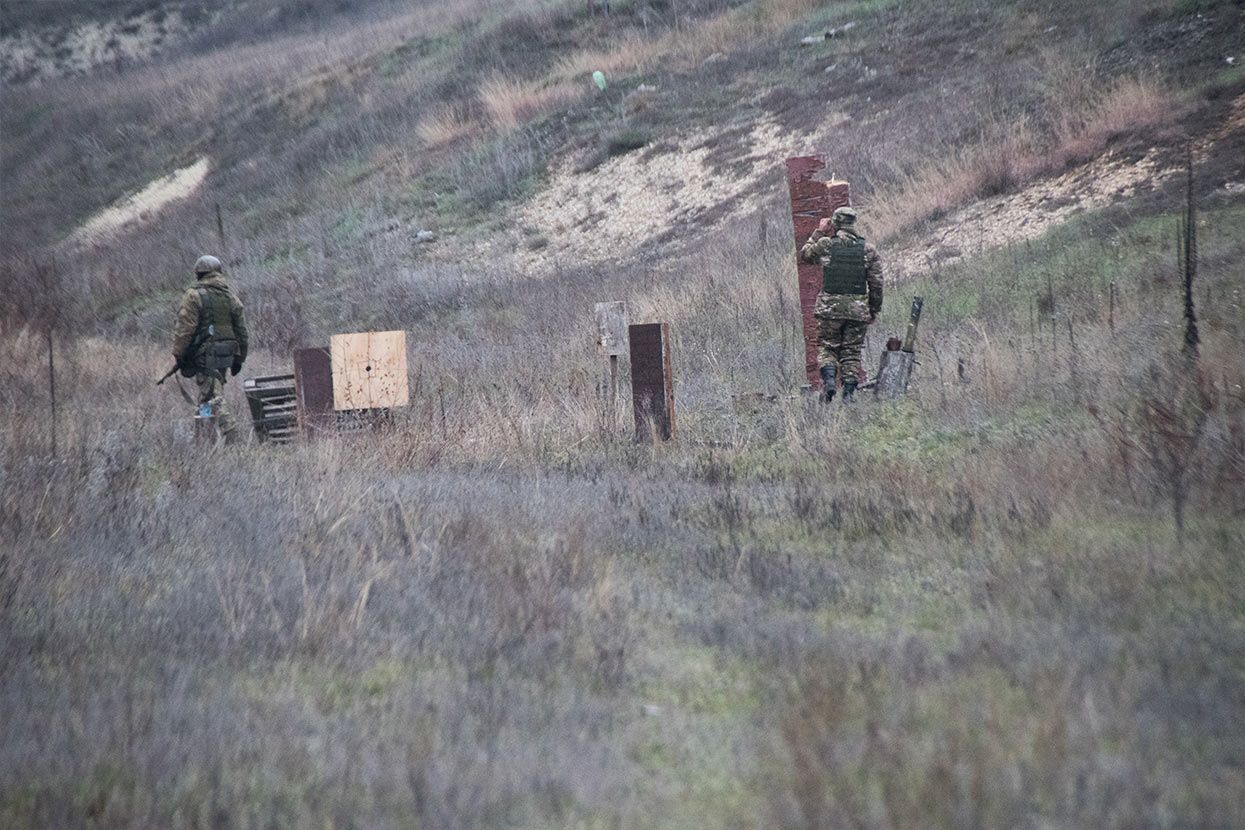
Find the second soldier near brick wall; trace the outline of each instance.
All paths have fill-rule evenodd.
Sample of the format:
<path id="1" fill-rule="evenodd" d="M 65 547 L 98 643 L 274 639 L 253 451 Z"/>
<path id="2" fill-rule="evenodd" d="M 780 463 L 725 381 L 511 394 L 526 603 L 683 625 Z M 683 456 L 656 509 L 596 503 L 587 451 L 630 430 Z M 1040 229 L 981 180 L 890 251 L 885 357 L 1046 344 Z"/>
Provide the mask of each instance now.
<path id="1" fill-rule="evenodd" d="M 883 274 L 881 258 L 872 244 L 868 243 L 855 229 L 857 214 L 853 208 L 841 207 L 828 219 L 824 219 L 800 250 L 800 257 L 807 262 L 823 265 L 823 287 L 816 300 L 814 315 L 818 321 L 818 362 L 823 385 L 823 401 L 831 401 L 835 395 L 837 382 L 842 381 L 844 403 L 852 401 L 857 386 L 863 346 L 868 325 L 875 321 L 883 303 Z"/>
<path id="2" fill-rule="evenodd" d="M 202 256 L 195 264 L 197 282 L 184 293 L 178 312 L 174 333 L 173 354 L 184 376 L 194 377 L 198 390 L 198 404 L 210 406 L 218 427 L 228 444 L 238 440 L 237 428 L 225 404 L 224 389 L 227 370 L 238 375 L 246 358 L 248 349 L 248 334 L 241 302 L 225 282 L 222 263 L 215 256 Z"/>

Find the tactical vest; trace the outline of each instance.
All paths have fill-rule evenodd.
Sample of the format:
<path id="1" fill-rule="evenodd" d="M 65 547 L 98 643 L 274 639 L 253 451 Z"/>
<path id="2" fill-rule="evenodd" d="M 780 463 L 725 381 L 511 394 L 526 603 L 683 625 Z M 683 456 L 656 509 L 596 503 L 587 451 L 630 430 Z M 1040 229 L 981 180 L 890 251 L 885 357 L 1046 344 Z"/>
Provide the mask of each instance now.
<path id="1" fill-rule="evenodd" d="M 199 285 L 195 287 L 200 300 L 200 308 L 196 341 L 201 344 L 198 350 L 204 369 L 215 370 L 230 368 L 237 348 L 236 336 L 233 326 L 233 317 L 231 296 L 226 290 Z"/>
<path id="2" fill-rule="evenodd" d="M 825 294 L 844 295 L 867 295 L 867 270 L 865 262 L 865 240 L 859 236 L 847 239 L 837 237 L 832 240 L 830 253 L 823 267 L 823 290 Z"/>

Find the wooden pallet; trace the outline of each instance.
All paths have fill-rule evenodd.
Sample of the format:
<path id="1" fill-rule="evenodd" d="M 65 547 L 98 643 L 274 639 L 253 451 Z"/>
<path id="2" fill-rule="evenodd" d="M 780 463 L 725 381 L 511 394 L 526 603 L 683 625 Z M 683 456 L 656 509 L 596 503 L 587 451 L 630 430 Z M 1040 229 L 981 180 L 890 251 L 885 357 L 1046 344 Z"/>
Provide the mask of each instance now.
<path id="1" fill-rule="evenodd" d="M 250 410 L 255 433 L 259 441 L 281 444 L 292 443 L 298 439 L 297 405 L 293 373 L 278 375 L 254 378 L 244 381 L 244 390 Z"/>

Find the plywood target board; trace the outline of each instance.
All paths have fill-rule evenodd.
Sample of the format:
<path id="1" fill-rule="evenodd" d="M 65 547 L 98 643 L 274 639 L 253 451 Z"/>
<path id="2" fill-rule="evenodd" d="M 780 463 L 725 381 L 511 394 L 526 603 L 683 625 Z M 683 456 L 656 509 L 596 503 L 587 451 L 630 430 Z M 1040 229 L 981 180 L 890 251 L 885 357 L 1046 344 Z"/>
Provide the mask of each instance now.
<path id="1" fill-rule="evenodd" d="M 409 401 L 405 331 L 389 331 L 332 335 L 330 343 L 330 353 L 332 372 L 333 408 L 337 411 L 393 408 L 407 405 Z"/>
<path id="2" fill-rule="evenodd" d="M 619 301 L 595 303 L 594 314 L 598 331 L 597 338 L 597 349 L 599 354 L 617 356 L 627 352 L 627 320 L 625 303 Z"/>

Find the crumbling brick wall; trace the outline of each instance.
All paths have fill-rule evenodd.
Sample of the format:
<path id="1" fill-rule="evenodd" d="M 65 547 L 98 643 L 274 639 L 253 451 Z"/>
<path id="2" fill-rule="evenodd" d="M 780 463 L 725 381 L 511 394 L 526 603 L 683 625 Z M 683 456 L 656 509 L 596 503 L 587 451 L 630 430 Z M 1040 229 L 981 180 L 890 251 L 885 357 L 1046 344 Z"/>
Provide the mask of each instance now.
<path id="1" fill-rule="evenodd" d="M 819 265 L 803 263 L 798 257 L 798 250 L 816 228 L 822 218 L 829 217 L 836 208 L 851 203 L 848 183 L 840 181 L 819 181 L 813 177 L 827 166 L 823 156 L 803 156 L 786 159 L 786 167 L 794 229 L 800 304 L 802 313 L 807 377 L 814 388 L 820 388 L 821 382 L 817 365 L 817 328 L 813 313 L 814 305 L 822 284 L 822 270 Z"/>

